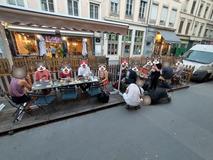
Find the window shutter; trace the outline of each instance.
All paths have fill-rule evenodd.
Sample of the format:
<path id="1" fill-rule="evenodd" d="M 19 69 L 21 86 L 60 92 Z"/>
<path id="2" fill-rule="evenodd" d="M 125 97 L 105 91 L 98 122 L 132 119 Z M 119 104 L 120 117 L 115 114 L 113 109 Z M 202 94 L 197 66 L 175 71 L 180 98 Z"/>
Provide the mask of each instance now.
<path id="1" fill-rule="evenodd" d="M 152 20 L 156 20 L 157 11 L 158 9 L 158 5 L 157 4 L 153 4 L 152 8 L 151 19 Z"/>
<path id="2" fill-rule="evenodd" d="M 163 7 L 161 18 L 162 21 L 165 21 L 166 19 L 167 12 L 168 8 L 167 7 Z"/>
<path id="3" fill-rule="evenodd" d="M 176 12 L 176 10 L 172 10 L 171 16 L 170 19 L 170 23 L 172 23 L 173 25 L 176 15 L 177 10 Z"/>

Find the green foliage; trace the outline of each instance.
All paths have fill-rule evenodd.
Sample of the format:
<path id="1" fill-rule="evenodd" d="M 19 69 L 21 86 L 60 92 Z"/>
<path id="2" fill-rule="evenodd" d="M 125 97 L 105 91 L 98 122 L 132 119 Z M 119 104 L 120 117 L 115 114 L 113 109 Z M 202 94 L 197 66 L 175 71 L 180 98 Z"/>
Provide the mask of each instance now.
<path id="1" fill-rule="evenodd" d="M 73 51 L 76 52 L 77 50 L 77 48 L 75 47 L 73 47 Z"/>

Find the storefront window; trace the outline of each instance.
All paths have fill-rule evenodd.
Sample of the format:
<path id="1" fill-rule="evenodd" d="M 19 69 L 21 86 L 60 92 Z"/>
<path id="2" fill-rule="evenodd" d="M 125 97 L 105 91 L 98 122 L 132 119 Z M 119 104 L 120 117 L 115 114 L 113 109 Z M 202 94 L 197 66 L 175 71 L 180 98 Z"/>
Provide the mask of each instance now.
<path id="1" fill-rule="evenodd" d="M 136 31 L 135 33 L 135 37 L 134 46 L 133 55 L 140 55 L 141 52 L 141 48 L 143 40 L 143 31 Z"/>
<path id="2" fill-rule="evenodd" d="M 125 52 L 123 53 L 127 54 L 130 54 L 130 44 L 126 44 L 125 47 Z"/>
<path id="3" fill-rule="evenodd" d="M 118 43 L 118 35 L 114 34 L 111 34 L 107 36 L 109 37 L 108 40 L 108 54 L 111 55 L 117 55 Z"/>
<path id="4" fill-rule="evenodd" d="M 38 55 L 38 50 L 36 40 L 35 34 L 29 33 L 14 32 L 14 36 L 16 44 L 18 54 L 21 55 Z"/>
<path id="5" fill-rule="evenodd" d="M 82 55 L 82 51 L 83 45 L 82 43 L 83 37 L 78 37 L 66 36 L 68 37 L 61 38 L 63 39 L 67 42 L 68 52 L 71 55 Z M 92 38 L 90 38 L 84 37 L 86 40 L 86 48 L 88 53 L 92 53 Z"/>

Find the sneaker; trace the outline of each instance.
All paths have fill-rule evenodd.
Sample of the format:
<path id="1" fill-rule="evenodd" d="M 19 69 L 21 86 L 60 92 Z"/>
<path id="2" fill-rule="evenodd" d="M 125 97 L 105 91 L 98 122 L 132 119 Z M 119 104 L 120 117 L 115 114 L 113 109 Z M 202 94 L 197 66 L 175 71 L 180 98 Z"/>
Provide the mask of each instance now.
<path id="1" fill-rule="evenodd" d="M 126 105 L 126 109 L 129 109 L 131 107 L 128 105 Z"/>
<path id="2" fill-rule="evenodd" d="M 168 93 L 168 98 L 169 102 L 172 100 L 171 97 L 170 93 L 169 95 Z"/>

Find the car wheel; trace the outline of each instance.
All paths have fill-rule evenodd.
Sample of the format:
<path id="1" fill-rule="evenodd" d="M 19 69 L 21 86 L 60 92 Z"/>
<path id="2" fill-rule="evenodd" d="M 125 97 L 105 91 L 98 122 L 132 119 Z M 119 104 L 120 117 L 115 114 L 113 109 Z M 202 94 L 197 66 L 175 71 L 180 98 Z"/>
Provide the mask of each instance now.
<path id="1" fill-rule="evenodd" d="M 210 74 L 207 74 L 203 79 L 201 82 L 205 82 L 208 81 L 208 80 L 210 76 Z"/>

